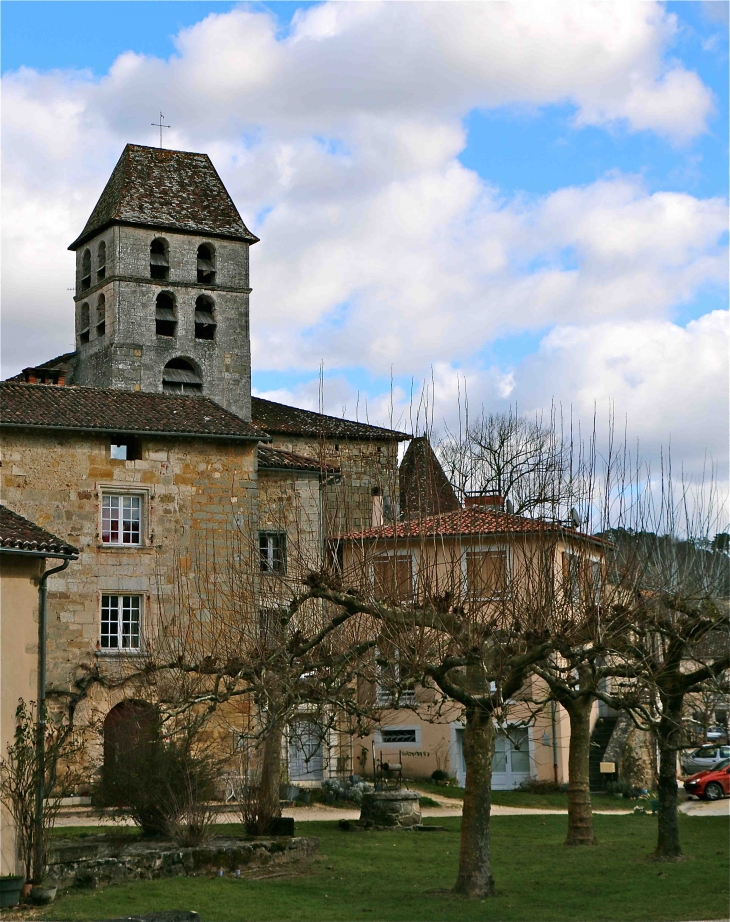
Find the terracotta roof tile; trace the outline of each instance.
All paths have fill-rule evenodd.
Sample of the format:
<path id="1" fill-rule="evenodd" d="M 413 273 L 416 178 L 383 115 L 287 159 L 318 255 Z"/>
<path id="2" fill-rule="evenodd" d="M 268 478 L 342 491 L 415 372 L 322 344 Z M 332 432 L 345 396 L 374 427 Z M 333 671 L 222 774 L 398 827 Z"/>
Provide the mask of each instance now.
<path id="1" fill-rule="evenodd" d="M 266 470 L 279 470 L 304 471 L 333 474 L 339 472 L 339 468 L 323 465 L 318 460 L 295 453 L 261 445 L 258 449 L 258 468 Z"/>
<path id="2" fill-rule="evenodd" d="M 69 248 L 74 250 L 110 223 L 130 224 L 215 235 L 255 243 L 259 239 L 247 229 L 225 187 L 207 154 L 163 149 L 127 144 L 118 162 L 82 232 Z"/>
<path id="3" fill-rule="evenodd" d="M 538 519 L 532 519 L 496 510 L 478 509 L 471 508 L 417 519 L 412 519 L 344 535 L 342 540 L 368 540 L 418 537 L 477 536 L 488 535 L 558 533 L 589 540 L 601 544 L 606 543 L 601 540 L 558 524 Z"/>
<path id="4" fill-rule="evenodd" d="M 313 437 L 338 438 L 356 440 L 383 440 L 400 441 L 411 437 L 402 432 L 331 416 L 282 404 L 259 397 L 252 397 L 252 422 L 268 432 Z"/>
<path id="5" fill-rule="evenodd" d="M 24 551 L 47 552 L 51 555 L 58 554 L 73 556 L 78 555 L 78 549 L 3 505 L 0 505 L 0 548 Z"/>
<path id="6" fill-rule="evenodd" d="M 125 391 L 108 388 L 22 384 L 2 382 L 0 386 L 0 426 L 105 432 L 156 433 L 194 437 L 224 438 L 232 440 L 268 440 L 267 434 L 260 429 L 245 422 L 209 398 Z"/>

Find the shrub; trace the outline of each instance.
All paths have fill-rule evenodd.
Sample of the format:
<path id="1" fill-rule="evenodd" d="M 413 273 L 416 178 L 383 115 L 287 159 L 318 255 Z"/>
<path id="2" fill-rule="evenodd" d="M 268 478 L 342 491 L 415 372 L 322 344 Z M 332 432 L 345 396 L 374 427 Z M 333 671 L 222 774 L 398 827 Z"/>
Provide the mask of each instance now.
<path id="1" fill-rule="evenodd" d="M 358 806 L 361 806 L 363 794 L 372 791 L 372 785 L 362 781 L 352 782 L 346 779 L 331 778 L 324 781 L 322 785 L 322 790 L 325 803 L 332 805 L 343 801 L 353 803 Z"/>
<path id="2" fill-rule="evenodd" d="M 432 772 L 431 776 L 431 780 L 437 783 L 443 783 L 449 781 L 449 776 L 447 772 L 441 769 L 437 769 Z"/>
<path id="3" fill-rule="evenodd" d="M 214 797 L 218 772 L 216 762 L 207 755 L 193 755 L 187 743 L 164 741 L 156 730 L 137 739 L 126 754 L 123 764 L 104 764 L 95 799 L 100 806 L 112 808 L 129 815 L 145 835 L 170 835 L 182 844 L 198 844 L 205 839 L 213 818 L 209 803 Z"/>

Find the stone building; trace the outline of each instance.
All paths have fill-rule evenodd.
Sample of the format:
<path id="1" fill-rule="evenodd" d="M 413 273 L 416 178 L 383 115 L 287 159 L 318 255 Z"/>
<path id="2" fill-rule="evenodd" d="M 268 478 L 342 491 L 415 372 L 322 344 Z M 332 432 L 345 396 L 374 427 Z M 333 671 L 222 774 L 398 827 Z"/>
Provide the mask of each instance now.
<path id="1" fill-rule="evenodd" d="M 169 601 L 179 573 L 247 554 L 247 575 L 264 603 L 274 590 L 277 570 L 286 566 L 290 576 L 318 563 L 329 538 L 343 530 L 380 524 L 397 514 L 399 442 L 409 437 L 403 433 L 251 397 L 248 247 L 258 240 L 246 227 L 207 155 L 127 145 L 84 229 L 69 248 L 76 252 L 75 320 L 76 350 L 25 370 L 0 386 L 0 416 L 3 433 L 2 494 L 11 509 L 64 535 L 79 547 L 80 559 L 74 570 L 51 578 L 49 585 L 49 682 L 66 686 L 79 662 L 101 663 L 110 672 L 133 663 Z M 120 693 L 95 698 L 86 717 L 113 728 L 129 705 Z"/>

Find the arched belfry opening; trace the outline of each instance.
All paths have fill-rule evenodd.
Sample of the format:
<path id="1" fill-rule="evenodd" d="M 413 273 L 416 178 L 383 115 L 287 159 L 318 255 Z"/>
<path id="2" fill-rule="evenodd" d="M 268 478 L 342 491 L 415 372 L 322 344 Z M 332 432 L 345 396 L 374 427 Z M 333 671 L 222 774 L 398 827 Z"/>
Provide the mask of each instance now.
<path id="1" fill-rule="evenodd" d="M 215 262 L 215 254 L 213 248 L 210 244 L 202 244 L 198 247 L 197 256 L 197 282 L 204 284 L 211 285 L 215 284 L 215 277 L 216 273 Z"/>
<path id="2" fill-rule="evenodd" d="M 173 295 L 168 292 L 160 292 L 157 296 L 156 300 L 155 319 L 155 331 L 157 336 L 174 337 L 177 331 L 177 318 L 175 300 Z"/>
<path id="3" fill-rule="evenodd" d="M 215 309 L 213 300 L 209 296 L 201 295 L 196 299 L 195 310 L 195 338 L 201 340 L 215 340 L 216 328 Z"/>
<path id="4" fill-rule="evenodd" d="M 201 395 L 203 387 L 202 377 L 195 364 L 190 359 L 182 358 L 175 358 L 168 362 L 163 369 L 163 391 L 171 393 L 194 395 Z"/>
<path id="5" fill-rule="evenodd" d="M 150 278 L 158 280 L 167 280 L 169 277 L 169 263 L 168 246 L 167 241 L 161 238 L 154 239 L 150 246 Z"/>

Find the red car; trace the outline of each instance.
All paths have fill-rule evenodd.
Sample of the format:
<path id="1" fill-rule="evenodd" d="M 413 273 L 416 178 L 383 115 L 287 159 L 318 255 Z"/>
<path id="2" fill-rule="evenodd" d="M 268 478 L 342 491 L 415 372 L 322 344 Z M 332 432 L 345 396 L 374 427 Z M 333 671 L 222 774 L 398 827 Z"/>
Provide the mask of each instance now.
<path id="1" fill-rule="evenodd" d="M 684 786 L 686 793 L 711 801 L 719 800 L 724 796 L 730 796 L 730 759 L 726 759 L 710 770 L 705 770 L 691 776 L 684 781 Z"/>

